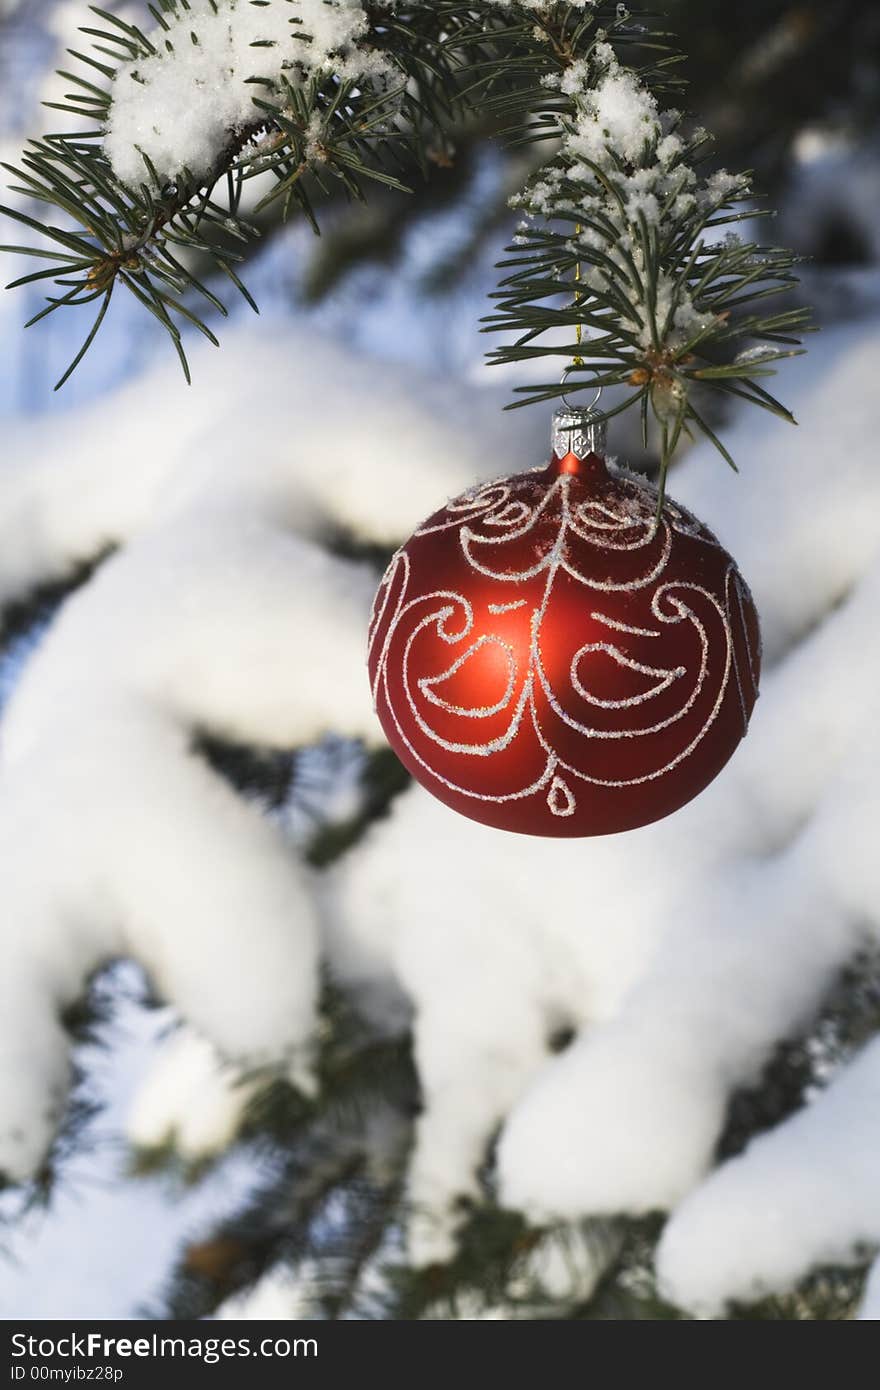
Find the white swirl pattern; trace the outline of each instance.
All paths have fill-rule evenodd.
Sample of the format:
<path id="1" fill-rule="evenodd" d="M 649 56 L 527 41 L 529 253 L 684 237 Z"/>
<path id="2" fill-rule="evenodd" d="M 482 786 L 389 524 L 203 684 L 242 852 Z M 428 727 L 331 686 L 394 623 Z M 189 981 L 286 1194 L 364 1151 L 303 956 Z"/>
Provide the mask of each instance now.
<path id="1" fill-rule="evenodd" d="M 534 473 L 483 487 L 454 502 L 423 526 L 392 559 L 376 597 L 370 631 L 370 654 L 385 631 L 374 669 L 373 700 L 383 699 L 398 736 L 417 764 L 451 792 L 480 801 L 502 803 L 542 795 L 552 817 L 566 819 L 577 813 L 577 784 L 624 788 L 661 779 L 694 753 L 713 726 L 733 680 L 742 712 L 744 732 L 757 690 L 757 660 L 746 619 L 747 590 L 732 560 L 728 564 L 720 597 L 701 584 L 674 578 L 664 581 L 676 534 L 724 555 L 717 541 L 684 509 L 669 502 L 657 527 L 654 490 L 635 478 L 595 500 L 572 503 L 573 478 L 563 473 L 544 489 L 537 488 Z M 485 604 L 488 615 L 499 618 L 529 607 L 526 669 L 503 631 L 479 633 L 471 598 L 448 587 L 417 595 L 410 592 L 420 540 L 458 527 L 461 553 L 471 572 L 498 585 L 497 601 Z M 542 631 L 559 586 L 572 581 L 592 596 L 587 615 L 608 635 L 580 645 L 569 661 L 567 692 L 558 693 L 542 650 Z M 491 759 L 513 746 L 525 724 L 533 729 L 542 761 L 527 782 L 504 790 L 478 791 L 450 778 L 430 760 L 429 746 L 469 759 Z M 632 776 L 615 780 L 590 767 L 589 748 L 607 748 L 607 741 L 644 739 L 681 725 L 683 746 Z M 690 684 L 686 665 L 665 667 L 632 658 L 614 638 L 659 639 L 668 625 L 688 623 L 697 642 Z M 504 658 L 492 670 L 507 669 L 496 700 L 476 708 L 464 706 L 443 692 L 469 664 L 491 652 Z M 413 654 L 426 630 L 458 653 L 445 669 L 426 677 L 413 675 Z M 655 586 L 644 614 L 659 626 L 626 623 L 602 612 L 601 595 L 636 595 Z M 389 679 L 389 652 L 404 635 L 400 678 L 410 718 L 427 743 L 416 748 L 396 709 Z M 633 693 L 608 697 L 590 687 L 597 662 L 610 663 L 633 678 Z M 552 718 L 584 739 L 585 757 L 578 767 L 559 754 L 547 725 Z M 579 542 L 612 558 L 606 574 L 586 573 L 576 554 Z M 508 550 L 525 550 L 530 537 L 536 542 L 525 568 L 505 568 Z M 437 727 L 437 711 L 468 722 L 457 738 Z M 543 575 L 543 587 L 527 597 L 516 596 L 516 588 L 529 588 Z M 598 717 L 605 710 L 625 719 L 613 727 Z M 572 695 L 580 702 L 582 719 L 567 706 Z M 748 660 L 738 659 L 734 624 Z M 696 730 L 688 716 L 699 706 L 702 717 Z M 629 557 L 637 561 L 624 576 L 618 570 Z M 539 696 L 549 709 L 539 713 Z"/>

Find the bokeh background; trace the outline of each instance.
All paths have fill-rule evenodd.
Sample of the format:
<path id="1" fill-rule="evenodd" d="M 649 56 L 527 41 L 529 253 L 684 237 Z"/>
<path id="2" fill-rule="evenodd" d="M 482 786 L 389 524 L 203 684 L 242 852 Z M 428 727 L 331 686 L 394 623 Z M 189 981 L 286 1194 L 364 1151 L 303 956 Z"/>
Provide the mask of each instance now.
<path id="1" fill-rule="evenodd" d="M 732 774 L 671 826 L 557 852 L 469 828 L 407 785 L 371 723 L 359 644 L 369 595 L 386 556 L 421 516 L 474 479 L 533 466 L 545 457 L 549 419 L 541 406 L 503 415 L 517 373 L 484 367 L 480 324 L 514 220 L 506 204 L 529 170 L 484 127 L 457 129 L 412 197 L 381 189 L 365 208 L 329 201 L 321 236 L 267 219 L 245 274 L 262 316 L 231 302 L 219 352 L 193 343 L 194 387 L 184 387 L 161 329 L 120 296 L 91 354 L 60 394 L 52 390 L 87 327 L 67 311 L 23 332 L 41 303 L 38 285 L 0 297 L 0 691 L 5 765 L 0 768 L 0 929 L 9 966 L 0 1054 L 1 1158 L 12 1181 L 0 1195 L 0 1309 L 5 1317 L 241 1316 L 880 1318 L 880 1277 L 867 1277 L 880 1237 L 880 897 L 876 861 L 880 429 L 880 8 L 866 0 L 666 0 L 669 21 L 687 52 L 688 109 L 716 135 L 719 165 L 750 170 L 778 213 L 770 233 L 805 256 L 801 291 L 822 330 L 778 385 L 801 428 L 731 413 L 717 422 L 742 469 L 735 479 L 706 448 L 682 449 L 670 486 L 737 556 L 764 613 L 769 676 L 754 731 Z M 0 0 L 0 156 L 12 164 L 65 84 L 53 74 L 87 16 L 81 0 Z M 226 1064 L 257 1012 L 302 1015 L 303 1050 L 283 1082 Z M 307 985 L 264 999 L 248 953 L 284 962 L 272 913 L 292 918 L 305 974 L 324 959 L 317 1094 Z M 239 854 L 290 898 L 279 908 L 219 865 Z M 626 418 L 614 422 L 613 451 L 649 472 L 657 462 Z M 279 531 L 302 547 L 257 570 Z M 87 863 L 94 921 L 72 890 Z M 114 892 L 131 919 L 107 925 Z M 159 704 L 176 732 L 146 724 Z M 145 903 L 163 924 L 148 931 L 139 914 Z M 6 255 L 6 280 L 30 267 Z M 75 1085 L 64 1099 L 68 1044 Z"/>

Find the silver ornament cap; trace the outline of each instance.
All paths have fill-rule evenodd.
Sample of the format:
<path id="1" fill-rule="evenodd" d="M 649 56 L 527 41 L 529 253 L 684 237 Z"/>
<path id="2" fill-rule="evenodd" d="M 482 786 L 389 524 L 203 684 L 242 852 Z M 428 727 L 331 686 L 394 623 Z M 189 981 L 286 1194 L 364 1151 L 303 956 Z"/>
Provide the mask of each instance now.
<path id="1" fill-rule="evenodd" d="M 565 405 L 554 413 L 552 431 L 552 447 L 554 455 L 560 460 L 571 454 L 582 460 L 593 454 L 604 458 L 607 448 L 607 424 L 592 409 Z"/>

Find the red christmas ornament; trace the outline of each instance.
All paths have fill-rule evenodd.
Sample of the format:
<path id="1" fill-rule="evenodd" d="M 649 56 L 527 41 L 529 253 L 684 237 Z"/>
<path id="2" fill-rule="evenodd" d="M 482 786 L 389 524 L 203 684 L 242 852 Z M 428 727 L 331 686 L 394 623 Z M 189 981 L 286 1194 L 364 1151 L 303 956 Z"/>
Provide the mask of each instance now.
<path id="1" fill-rule="evenodd" d="M 587 412 L 571 410 L 557 413 L 550 466 L 476 487 L 428 519 L 393 558 L 377 594 L 370 631 L 369 666 L 377 712 L 390 743 L 415 778 L 448 806 L 487 825 L 528 834 L 558 837 L 602 835 L 637 828 L 674 812 L 702 791 L 727 763 L 745 733 L 758 691 L 760 640 L 757 612 L 734 562 L 708 530 L 683 508 L 667 500 L 657 524 L 657 492 L 638 476 L 609 470 L 604 458 L 604 434 Z"/>

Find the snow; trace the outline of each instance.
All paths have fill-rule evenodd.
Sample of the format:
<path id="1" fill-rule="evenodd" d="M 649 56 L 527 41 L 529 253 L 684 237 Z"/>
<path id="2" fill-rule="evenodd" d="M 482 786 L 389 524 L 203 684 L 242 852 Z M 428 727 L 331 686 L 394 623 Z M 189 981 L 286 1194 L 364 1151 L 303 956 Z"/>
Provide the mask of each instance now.
<path id="1" fill-rule="evenodd" d="M 590 1226 L 571 1226 L 548 1232 L 536 1244 L 511 1277 L 506 1293 L 513 1300 L 527 1297 L 532 1306 L 544 1299 L 546 1311 L 552 1315 L 552 1310 L 561 1306 L 573 1307 L 588 1303 L 619 1249 L 619 1243 L 610 1228 L 595 1223 Z"/>
<path id="2" fill-rule="evenodd" d="M 5 895 L 6 942 L 12 958 L 0 989 L 3 1007 L 0 1070 L 7 1079 L 0 1136 L 0 1165 L 11 1177 L 26 1178 L 39 1162 L 51 1136 L 53 1116 L 42 1100 L 48 1092 L 57 1113 L 66 1077 L 66 1039 L 55 1021 L 57 1007 L 79 996 L 90 973 L 110 956 L 123 955 L 141 960 L 158 990 L 230 1057 L 250 1066 L 271 1065 L 298 1071 L 309 1046 L 316 989 L 317 937 L 311 901 L 279 832 L 225 786 L 191 751 L 188 735 L 163 714 L 129 696 L 89 700 L 79 691 L 66 710 L 58 693 L 56 720 L 28 755 L 4 761 L 4 793 L 0 816 Z M 8 716 L 15 717 L 18 693 Z"/>
<path id="3" fill-rule="evenodd" d="M 680 350 L 719 323 L 715 313 L 699 310 L 681 277 L 660 271 L 652 310 L 632 273 L 645 270 L 644 226 L 668 229 L 671 220 L 702 213 L 704 221 L 726 204 L 743 199 L 749 190 L 747 178 L 719 170 L 701 180 L 691 162 L 702 153 L 700 132 L 688 143 L 676 133 L 682 113 L 662 110 L 635 70 L 622 66 L 609 42 L 594 43 L 589 56 L 572 62 L 561 74 L 551 74 L 542 80 L 548 89 L 560 91 L 571 99 L 570 109 L 557 117 L 560 152 L 512 202 L 533 217 L 554 218 L 559 207 L 578 206 L 584 216 L 572 239 L 583 255 L 580 282 L 587 290 L 607 291 L 613 278 L 606 268 L 609 259 L 622 271 L 631 324 L 640 347 L 647 352 L 659 343 Z M 614 227 L 617 237 L 610 242 L 603 229 Z"/>
<path id="4" fill-rule="evenodd" d="M 197 1186 L 184 1187 L 156 1177 L 127 1182 L 130 1155 L 121 1140 L 127 1097 L 148 1070 L 155 1049 L 169 1026 L 169 1010 L 145 1010 L 140 1001 L 142 986 L 131 966 L 115 967 L 106 989 L 114 1001 L 112 1021 L 100 1028 L 96 1043 L 78 1049 L 77 1061 L 89 1077 L 78 1094 L 98 1109 L 78 1135 L 74 1154 L 63 1164 L 63 1180 L 55 1183 L 50 1204 L 25 1203 L 26 1195 L 10 1190 L 0 1194 L 2 1257 L 0 1261 L 0 1303 L 7 1318 L 85 1320 L 143 1316 L 159 1305 L 169 1269 L 189 1241 L 204 1239 L 245 1201 L 262 1178 L 259 1159 L 251 1151 L 228 1156 Z"/>
<path id="5" fill-rule="evenodd" d="M 424 1320 L 534 1320 L 558 1318 L 560 1307 L 575 1307 L 588 1303 L 620 1249 L 620 1240 L 610 1227 L 594 1223 L 588 1226 L 565 1227 L 542 1233 L 525 1255 L 518 1258 L 508 1272 L 500 1298 L 495 1290 L 489 1297 L 478 1289 L 466 1289 L 457 1293 L 453 1305 L 447 1300 L 432 1305 L 421 1315 Z"/>
<path id="6" fill-rule="evenodd" d="M 805 1269 L 849 1263 L 865 1245 L 880 1246 L 880 1186 L 877 1169 L 880 1150 L 880 1039 L 872 1044 L 810 1105 L 773 1131 L 754 1139 L 743 1154 L 726 1163 L 681 1204 L 664 1230 L 657 1256 L 658 1273 L 666 1295 L 676 1304 L 700 1315 L 719 1315 L 729 1299 L 752 1303 L 766 1294 L 794 1289 Z"/>
<path id="7" fill-rule="evenodd" d="M 872 1267 L 865 1290 L 862 1304 L 858 1314 L 859 1320 L 880 1320 L 880 1259 L 878 1259 Z"/>
<path id="8" fill-rule="evenodd" d="M 132 955 L 147 967 L 156 986 L 224 1056 L 249 1065 L 280 1065 L 296 1080 L 307 1078 L 319 949 L 314 897 L 280 827 L 242 800 L 191 751 L 192 730 L 284 748 L 314 743 L 327 731 L 375 742 L 380 737 L 363 668 L 364 635 L 377 577 L 369 566 L 338 559 L 294 529 L 316 538 L 336 529 L 384 543 L 487 466 L 467 419 L 487 410 L 475 392 L 454 423 L 443 423 L 428 384 L 409 373 L 377 400 L 373 375 L 308 334 L 234 335 L 209 392 L 194 398 L 166 366 L 157 371 L 138 400 L 130 387 L 80 419 L 15 426 L 0 475 L 2 593 L 9 598 L 114 544 L 129 540 L 65 606 L 18 682 L 0 729 L 0 847 L 5 864 L 6 941 L 15 958 L 0 987 L 5 1023 L 0 1035 L 0 1070 L 8 1069 L 8 1099 L 0 1129 L 0 1169 L 23 1178 L 40 1162 L 63 1100 L 67 1070 L 65 1038 L 54 1019 L 57 1002 L 76 998 L 91 970 L 110 955 Z M 313 376 L 301 372 L 294 392 L 286 363 L 307 356 Z M 181 399 L 194 402 L 177 431 L 168 428 Z M 301 421 L 290 444 L 279 445 L 292 414 Z M 336 380 L 347 379 L 346 410 L 340 416 Z M 254 451 L 254 419 L 269 442 Z M 248 382 L 246 411 L 239 396 L 246 368 Z"/>
<path id="9" fill-rule="evenodd" d="M 247 1105 L 258 1089 L 256 1081 L 245 1082 L 237 1070 L 226 1065 L 207 1040 L 182 1026 L 161 1044 L 142 1083 L 136 1091 L 126 1125 L 126 1135 L 136 1150 L 151 1151 L 171 1147 L 186 1161 L 198 1161 L 224 1153 L 238 1135 Z"/>
<path id="10" fill-rule="evenodd" d="M 134 186 L 149 181 L 148 159 L 163 183 L 187 169 L 207 175 L 229 144 L 261 119 L 253 96 L 283 95 L 282 78 L 306 83 L 312 74 L 326 71 L 368 83 L 387 72 L 382 59 L 360 46 L 369 26 L 360 0 L 278 0 L 258 5 L 245 0 L 192 0 L 177 13 L 168 13 L 147 37 L 154 51 L 149 56 L 121 64 L 114 80 L 111 113 L 105 140 L 106 153 L 119 179 Z M 256 88 L 252 80 L 265 80 Z"/>
<path id="11" fill-rule="evenodd" d="M 249 1321 L 268 1321 L 313 1320 L 320 1316 L 314 1291 L 318 1273 L 311 1261 L 306 1260 L 296 1270 L 284 1264 L 274 1266 L 261 1276 L 253 1286 L 238 1293 L 223 1302 L 214 1315 L 216 1320 Z"/>
<path id="12" fill-rule="evenodd" d="M 53 628 L 51 638 L 34 656 L 9 707 L 1 739 L 6 769 L 19 766 L 62 718 L 79 721 L 88 708 L 143 706 L 152 717 L 165 710 L 181 722 L 236 739 L 286 747 L 314 741 L 327 731 L 375 738 L 369 699 L 348 676 L 362 649 L 362 626 L 374 592 L 371 568 L 337 560 L 325 551 L 243 512 L 207 506 L 149 533 L 110 559 L 92 584 L 69 601 Z"/>
<path id="13" fill-rule="evenodd" d="M 65 576 L 71 568 L 141 530 L 153 517 L 199 507 L 204 496 L 234 512 L 242 508 L 317 539 L 333 528 L 351 532 L 360 540 L 391 546 L 436 505 L 437 496 L 451 496 L 492 470 L 521 433 L 524 423 L 499 416 L 506 390 L 469 390 L 410 371 L 388 372 L 384 390 L 377 394 L 374 367 L 331 345 L 310 325 L 298 331 L 266 322 L 227 334 L 222 354 L 195 353 L 198 389 L 189 392 L 179 381 L 176 365 L 169 361 L 78 414 L 74 429 L 68 418 L 13 421 L 8 425 L 0 471 L 0 508 L 5 522 L 0 558 L 0 602 L 44 579 Z"/>
<path id="14" fill-rule="evenodd" d="M 604 166 L 609 164 L 609 150 L 627 163 L 634 164 L 640 161 L 646 143 L 655 143 L 662 133 L 656 99 L 643 87 L 635 71 L 620 67 L 610 44 L 598 44 L 594 50 L 594 59 L 607 70 L 596 85 L 580 91 L 581 101 L 576 130 L 570 140 L 571 153 Z M 577 91 L 570 79 L 565 85 Z"/>

